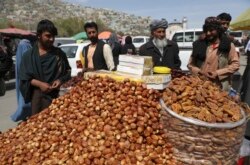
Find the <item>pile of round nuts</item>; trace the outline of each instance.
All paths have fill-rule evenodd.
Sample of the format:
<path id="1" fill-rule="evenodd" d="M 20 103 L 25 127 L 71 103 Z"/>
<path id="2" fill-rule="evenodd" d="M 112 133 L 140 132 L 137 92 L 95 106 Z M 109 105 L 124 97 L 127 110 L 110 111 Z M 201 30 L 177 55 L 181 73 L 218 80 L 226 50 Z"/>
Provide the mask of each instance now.
<path id="1" fill-rule="evenodd" d="M 172 110 L 180 115 L 187 117 L 195 118 L 206 122 L 215 123 L 221 123 L 236 122 L 242 119 L 241 109 L 239 105 L 232 100 L 228 95 L 228 92 L 223 91 L 215 84 L 208 80 L 204 81 L 197 76 L 182 76 L 184 77 L 173 79 L 163 93 L 163 99 L 166 105 Z"/>
<path id="2" fill-rule="evenodd" d="M 160 122 L 160 116 L 161 107 L 159 103 L 159 99 L 161 95 L 158 91 L 146 89 L 142 84 L 131 82 L 127 80 L 123 82 L 116 82 L 109 78 L 94 77 L 77 84 L 67 93 L 53 101 L 49 108 L 23 122 L 15 128 L 4 133 L 0 134 L 0 160 L 1 164 L 40 164 L 44 165 L 61 164 L 74 165 L 78 164 L 91 165 L 133 165 L 156 164 L 173 165 L 177 164 L 172 155 L 172 145 L 167 141 L 167 137 Z"/>
<path id="3" fill-rule="evenodd" d="M 83 72 L 79 72 L 77 75 L 77 76 L 72 77 L 71 79 L 63 84 L 62 84 L 61 88 L 67 88 L 75 86 L 76 84 L 82 81 L 84 74 Z"/>

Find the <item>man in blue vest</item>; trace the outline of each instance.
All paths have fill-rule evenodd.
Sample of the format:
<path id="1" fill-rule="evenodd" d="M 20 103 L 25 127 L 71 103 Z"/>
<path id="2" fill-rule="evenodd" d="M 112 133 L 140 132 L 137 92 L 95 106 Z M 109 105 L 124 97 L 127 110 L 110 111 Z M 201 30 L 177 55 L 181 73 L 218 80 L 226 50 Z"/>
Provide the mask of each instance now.
<path id="1" fill-rule="evenodd" d="M 84 29 L 88 37 L 88 38 L 91 42 L 90 44 L 85 47 L 84 48 L 83 53 L 84 51 L 85 66 L 85 70 L 102 70 L 100 69 L 108 70 L 112 70 L 115 68 L 113 58 L 112 50 L 110 46 L 102 41 L 98 39 L 98 27 L 96 23 L 94 22 L 88 22 L 84 25 Z"/>

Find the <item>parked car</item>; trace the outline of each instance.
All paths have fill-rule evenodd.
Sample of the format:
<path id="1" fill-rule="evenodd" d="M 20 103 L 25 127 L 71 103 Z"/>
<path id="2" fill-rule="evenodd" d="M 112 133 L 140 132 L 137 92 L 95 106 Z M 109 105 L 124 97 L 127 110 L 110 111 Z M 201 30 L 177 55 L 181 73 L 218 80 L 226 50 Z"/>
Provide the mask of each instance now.
<path id="1" fill-rule="evenodd" d="M 87 43 L 80 43 L 68 44 L 64 44 L 59 46 L 62 50 L 63 51 L 65 52 L 68 59 L 69 63 L 71 67 L 71 76 L 77 76 L 77 73 L 82 71 L 84 64 L 84 59 L 82 55 L 83 48 L 89 44 L 89 42 L 85 42 Z"/>
<path id="2" fill-rule="evenodd" d="M 133 37 L 132 38 L 132 42 L 134 45 L 136 49 L 137 54 L 139 52 L 139 48 L 144 44 L 149 41 L 150 37 L 146 36 L 135 36 Z"/>
<path id="3" fill-rule="evenodd" d="M 56 37 L 53 45 L 57 47 L 61 45 L 66 44 L 76 43 L 76 40 L 72 38 L 64 37 L 57 37 L 57 39 Z"/>
<path id="4" fill-rule="evenodd" d="M 192 43 L 199 38 L 199 37 L 202 33 L 202 29 L 200 28 L 196 28 L 198 29 L 187 29 L 179 30 L 175 32 L 170 36 L 170 40 L 172 40 L 176 42 L 178 46 L 180 51 L 179 50 L 179 55 L 181 62 L 181 69 L 184 71 L 188 71 L 187 65 L 192 52 Z"/>
<path id="5" fill-rule="evenodd" d="M 243 31 L 229 31 L 229 35 L 233 36 L 235 40 L 239 41 L 238 42 L 242 44 L 243 35 Z"/>
<path id="6" fill-rule="evenodd" d="M 229 35 L 234 37 L 235 38 L 233 39 L 237 41 L 235 42 L 234 43 L 236 47 L 236 50 L 241 54 L 239 55 L 244 55 L 245 53 L 243 42 L 243 38 L 244 34 L 243 31 L 229 31 Z"/>
<path id="7" fill-rule="evenodd" d="M 192 48 L 192 43 L 199 38 L 199 37 L 202 33 L 204 31 L 200 28 L 196 29 L 185 29 L 174 32 L 170 38 L 170 39 L 174 41 L 178 44 L 179 48 Z"/>

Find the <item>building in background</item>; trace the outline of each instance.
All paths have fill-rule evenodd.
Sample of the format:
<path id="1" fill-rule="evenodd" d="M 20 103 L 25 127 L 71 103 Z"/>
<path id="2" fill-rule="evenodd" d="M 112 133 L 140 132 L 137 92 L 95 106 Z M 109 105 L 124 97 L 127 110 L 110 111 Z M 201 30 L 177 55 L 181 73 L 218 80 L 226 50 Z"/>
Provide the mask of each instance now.
<path id="1" fill-rule="evenodd" d="M 166 37 L 169 39 L 172 34 L 176 31 L 180 30 L 187 29 L 187 24 L 188 22 L 186 17 L 183 17 L 182 21 L 180 22 L 176 20 L 178 19 L 174 19 L 174 21 L 169 23 L 169 25 L 167 29 L 166 30 Z"/>

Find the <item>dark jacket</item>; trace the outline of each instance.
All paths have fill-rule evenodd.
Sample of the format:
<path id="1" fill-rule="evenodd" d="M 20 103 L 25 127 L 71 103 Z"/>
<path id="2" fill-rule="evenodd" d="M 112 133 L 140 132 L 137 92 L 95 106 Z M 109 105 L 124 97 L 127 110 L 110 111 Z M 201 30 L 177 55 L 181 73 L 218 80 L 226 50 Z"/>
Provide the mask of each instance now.
<path id="1" fill-rule="evenodd" d="M 130 43 L 132 44 L 124 44 L 122 48 L 121 54 L 127 54 L 128 53 L 129 55 L 128 50 L 129 49 L 131 49 L 133 51 L 131 52 L 133 56 L 134 55 L 136 54 L 136 49 L 134 45 L 135 44 Z"/>
<path id="2" fill-rule="evenodd" d="M 102 70 L 100 69 L 108 70 L 108 69 L 104 56 L 103 52 L 103 48 L 105 44 L 103 41 L 99 40 L 98 41 L 97 46 L 95 50 L 94 54 L 92 58 L 95 71 L 96 70 Z M 85 57 L 84 55 L 85 61 L 85 68 L 88 68 L 88 61 L 87 54 L 88 56 L 88 51 L 90 44 L 85 47 L 84 48 L 84 52 L 83 50 Z"/>
<path id="3" fill-rule="evenodd" d="M 196 66 L 200 68 L 201 66 L 204 62 L 206 58 L 207 52 L 207 48 L 209 44 L 207 40 L 205 38 L 203 39 L 199 39 L 193 42 L 193 51 L 191 56 L 192 56 L 194 61 L 193 61 Z M 231 42 L 227 35 L 223 34 L 222 35 L 220 38 L 220 43 L 218 48 L 218 52 L 227 55 L 229 54 L 231 47 Z"/>
<path id="4" fill-rule="evenodd" d="M 7 53 L 1 45 L 0 47 L 0 77 L 5 77 L 3 76 L 7 73 L 6 72 L 10 70 L 13 64 L 12 56 L 8 55 Z"/>
<path id="5" fill-rule="evenodd" d="M 120 43 L 115 42 L 114 44 L 115 44 L 113 49 L 112 50 L 113 57 L 114 61 L 115 67 L 118 65 L 119 61 L 119 56 L 121 53 L 122 47 Z"/>
<path id="6" fill-rule="evenodd" d="M 152 40 L 150 40 L 150 41 L 141 46 L 139 51 L 139 55 L 148 56 L 152 56 L 154 66 L 165 66 L 173 69 L 180 69 L 181 63 L 179 56 L 179 50 L 178 45 L 174 42 L 170 40 L 167 40 L 167 45 L 168 46 L 164 47 L 163 57 L 157 47 L 154 45 Z"/>
<path id="7" fill-rule="evenodd" d="M 20 83 L 20 90 L 24 98 L 25 102 L 26 103 L 31 101 L 31 95 L 33 91 L 34 86 L 31 85 L 31 81 L 32 79 L 36 79 L 43 82 L 51 83 L 56 80 L 59 79 L 63 84 L 71 78 L 71 68 L 67 59 L 66 55 L 61 49 L 54 47 L 49 51 L 46 55 L 42 56 L 39 55 L 39 49 L 37 44 L 35 44 L 33 48 L 26 51 L 22 57 L 20 67 L 19 73 Z M 47 97 L 54 98 L 58 97 L 59 90 L 55 89 L 56 90 L 52 90 L 50 93 L 44 94 L 46 93 L 42 94 Z"/>

